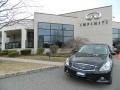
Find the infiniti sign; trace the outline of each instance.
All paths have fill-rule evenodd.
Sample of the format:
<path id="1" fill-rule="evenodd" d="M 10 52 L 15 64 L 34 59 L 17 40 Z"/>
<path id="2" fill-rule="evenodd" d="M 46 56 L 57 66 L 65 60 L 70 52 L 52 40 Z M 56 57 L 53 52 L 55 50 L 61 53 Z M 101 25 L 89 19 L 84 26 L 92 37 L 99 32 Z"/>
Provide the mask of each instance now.
<path id="1" fill-rule="evenodd" d="M 88 20 L 97 19 L 101 18 L 102 14 L 99 12 L 91 12 L 93 13 L 89 13 L 88 16 L 87 14 L 85 18 Z"/>

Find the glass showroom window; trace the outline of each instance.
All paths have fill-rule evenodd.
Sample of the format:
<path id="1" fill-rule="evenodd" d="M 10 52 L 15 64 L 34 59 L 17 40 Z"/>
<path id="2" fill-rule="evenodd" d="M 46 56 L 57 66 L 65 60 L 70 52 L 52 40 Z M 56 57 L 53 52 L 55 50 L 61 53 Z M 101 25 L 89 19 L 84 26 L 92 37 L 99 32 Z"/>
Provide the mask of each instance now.
<path id="1" fill-rule="evenodd" d="M 51 23 L 51 29 L 54 30 L 62 30 L 62 24 L 57 24 L 53 23 L 52 25 Z"/>
<path id="2" fill-rule="evenodd" d="M 113 34 L 113 38 L 119 38 L 118 35 L 120 34 Z"/>
<path id="3" fill-rule="evenodd" d="M 74 26 L 69 24 L 63 24 L 53 23 L 49 23 L 39 22 L 38 25 L 38 47 L 43 47 L 46 43 L 50 45 L 51 44 L 60 44 L 58 45 L 62 44 L 61 45 L 65 42 L 63 41 L 67 41 L 73 39 L 74 35 L 73 30 L 74 32 Z"/>
<path id="4" fill-rule="evenodd" d="M 64 36 L 73 36 L 73 31 L 72 30 L 70 31 L 66 31 L 68 30 L 64 31 Z"/>
<path id="5" fill-rule="evenodd" d="M 48 23 L 41 22 L 39 23 L 38 24 L 38 28 L 46 29 L 50 29 L 50 24 Z"/>
<path id="6" fill-rule="evenodd" d="M 51 30 L 51 41 L 53 44 L 57 42 L 58 41 L 63 42 L 63 36 L 64 38 L 63 33 L 63 31 L 61 30 Z"/>
<path id="7" fill-rule="evenodd" d="M 112 29 L 113 33 L 112 31 L 113 40 L 113 44 L 116 42 L 120 41 L 120 29 L 116 28 L 114 28 Z"/>
<path id="8" fill-rule="evenodd" d="M 73 40 L 73 37 L 64 37 L 64 42 L 66 42 L 70 40 Z"/>
<path id="9" fill-rule="evenodd" d="M 113 28 L 113 32 L 111 33 L 115 34 L 118 34 L 118 29 Z"/>
<path id="10" fill-rule="evenodd" d="M 73 25 L 65 24 L 63 26 L 63 30 L 74 30 L 74 29 Z"/>
<path id="11" fill-rule="evenodd" d="M 41 35 L 50 35 L 50 30 L 44 29 L 38 29 L 38 34 Z"/>
<path id="12" fill-rule="evenodd" d="M 73 40 L 74 38 L 74 26 L 72 25 L 67 25 L 69 24 L 65 25 L 67 24 L 63 25 L 64 37 L 64 42 L 66 42 L 70 40 Z"/>
<path id="13" fill-rule="evenodd" d="M 50 42 L 50 23 L 47 23 L 42 22 L 38 23 L 38 47 L 44 47 L 45 42 L 46 43 L 49 44 Z"/>

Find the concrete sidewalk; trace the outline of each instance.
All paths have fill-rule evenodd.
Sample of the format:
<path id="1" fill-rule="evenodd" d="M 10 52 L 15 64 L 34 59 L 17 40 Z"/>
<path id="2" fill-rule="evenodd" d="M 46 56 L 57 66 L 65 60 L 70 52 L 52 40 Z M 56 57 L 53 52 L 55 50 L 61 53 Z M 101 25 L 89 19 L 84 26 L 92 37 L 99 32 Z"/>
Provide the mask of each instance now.
<path id="1" fill-rule="evenodd" d="M 52 65 L 57 66 L 63 66 L 65 64 L 62 62 L 54 62 L 50 61 L 38 60 L 26 59 L 12 58 L 4 57 L 0 57 L 0 60 L 5 61 L 10 61 L 23 62 L 33 63 L 42 64 Z"/>

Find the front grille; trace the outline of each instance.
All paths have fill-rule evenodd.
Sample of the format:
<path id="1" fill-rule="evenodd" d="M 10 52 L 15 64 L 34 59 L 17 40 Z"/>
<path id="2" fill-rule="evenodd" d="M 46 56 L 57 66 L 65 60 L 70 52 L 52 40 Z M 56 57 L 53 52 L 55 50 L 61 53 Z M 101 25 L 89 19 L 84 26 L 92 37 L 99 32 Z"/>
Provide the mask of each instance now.
<path id="1" fill-rule="evenodd" d="M 81 63 L 73 63 L 72 66 L 73 67 L 80 70 L 89 71 L 94 71 L 95 70 L 95 66 L 93 65 Z"/>

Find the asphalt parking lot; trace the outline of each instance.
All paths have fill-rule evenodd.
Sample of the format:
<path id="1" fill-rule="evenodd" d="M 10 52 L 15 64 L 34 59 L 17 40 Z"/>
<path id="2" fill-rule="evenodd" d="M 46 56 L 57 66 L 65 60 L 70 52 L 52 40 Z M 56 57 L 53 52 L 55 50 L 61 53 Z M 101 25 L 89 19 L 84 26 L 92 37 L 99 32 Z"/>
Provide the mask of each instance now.
<path id="1" fill-rule="evenodd" d="M 120 90 L 120 60 L 114 59 L 113 62 L 114 62 L 113 73 L 113 81 L 112 85 L 101 84 L 97 84 L 92 82 L 81 80 L 75 78 L 71 78 L 67 77 L 66 76 L 63 71 L 63 67 L 55 69 L 50 70 L 48 71 L 44 71 L 36 73 L 24 75 L 13 77 L 8 78 L 4 79 L 0 79 L 0 90 Z"/>

